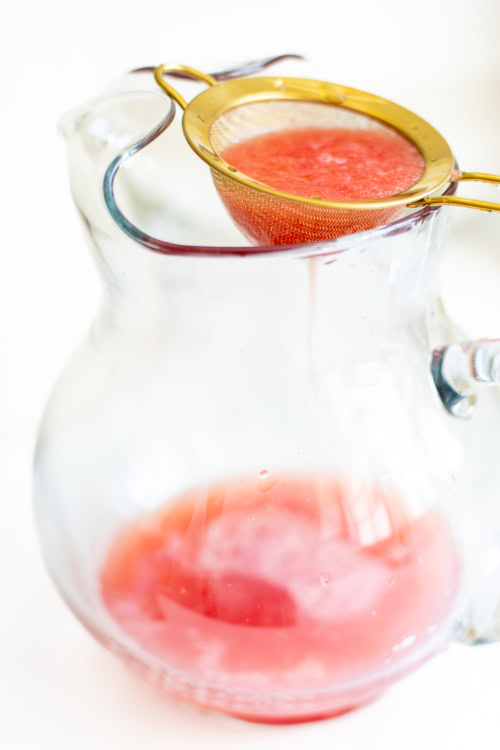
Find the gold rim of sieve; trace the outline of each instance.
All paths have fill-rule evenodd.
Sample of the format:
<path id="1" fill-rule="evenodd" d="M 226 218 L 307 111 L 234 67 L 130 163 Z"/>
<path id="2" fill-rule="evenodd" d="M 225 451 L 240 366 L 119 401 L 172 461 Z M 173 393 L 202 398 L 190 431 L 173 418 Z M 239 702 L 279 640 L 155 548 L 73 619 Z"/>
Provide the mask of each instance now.
<path id="1" fill-rule="evenodd" d="M 245 186 L 275 197 L 293 201 L 306 205 L 337 209 L 367 210 L 403 206 L 411 208 L 429 205 L 447 205 L 464 206 L 489 211 L 500 211 L 500 204 L 452 196 L 432 196 L 451 182 L 474 181 L 500 184 L 500 176 L 475 172 L 457 172 L 452 152 L 446 140 L 427 122 L 412 112 L 386 99 L 360 90 L 337 84 L 312 79 L 277 77 L 240 78 L 219 82 L 211 76 L 184 65 L 162 64 L 155 69 L 154 76 L 157 83 L 184 111 L 182 125 L 186 140 L 195 153 L 214 170 Z M 339 106 L 366 115 L 391 127 L 418 149 L 424 160 L 424 171 L 419 180 L 406 190 L 390 197 L 355 201 L 329 201 L 318 198 L 299 196 L 278 190 L 245 175 L 229 164 L 213 150 L 210 138 L 211 128 L 219 117 L 241 106 L 253 103 L 278 100 L 314 103 Z M 209 88 L 199 94 L 188 103 L 164 78 L 164 73 L 181 72 L 208 84 Z"/>

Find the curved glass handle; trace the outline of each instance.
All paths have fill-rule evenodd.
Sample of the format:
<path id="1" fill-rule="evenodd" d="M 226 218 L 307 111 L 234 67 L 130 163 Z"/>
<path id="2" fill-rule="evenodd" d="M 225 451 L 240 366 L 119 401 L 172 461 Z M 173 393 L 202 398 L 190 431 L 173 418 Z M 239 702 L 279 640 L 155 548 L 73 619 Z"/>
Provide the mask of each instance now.
<path id="1" fill-rule="evenodd" d="M 496 458 L 494 445 L 486 446 L 485 461 L 489 462 L 490 470 L 485 474 L 478 473 L 480 467 L 474 466 L 478 456 L 476 447 L 470 443 L 465 449 L 467 455 L 472 450 L 468 462 L 474 464 L 473 474 L 466 483 L 468 495 L 475 498 L 474 512 L 478 514 L 479 527 L 475 531 L 474 553 L 475 565 L 474 581 L 467 608 L 456 633 L 457 640 L 470 645 L 500 641 L 500 525 L 498 515 L 498 505 L 495 488 L 498 484 L 499 473 L 495 466 Z M 500 384 L 500 339 L 486 339 L 451 345 L 434 351 L 431 368 L 437 390 L 446 409 L 456 417 L 469 417 L 473 412 L 479 393 L 488 386 Z"/>
<path id="2" fill-rule="evenodd" d="M 500 384 L 500 339 L 486 339 L 462 343 L 456 343 L 434 351 L 432 359 L 431 371 L 438 392 L 445 407 L 453 416 L 466 417 L 471 415 L 479 393 L 483 388 L 491 385 Z"/>
<path id="3" fill-rule="evenodd" d="M 456 639 L 468 645 L 480 645 L 500 641 L 500 535 L 497 530 L 487 539 L 482 541 L 487 543 L 487 552 L 479 580 L 476 580 L 472 597 L 468 605 L 467 610 L 455 634 Z"/>

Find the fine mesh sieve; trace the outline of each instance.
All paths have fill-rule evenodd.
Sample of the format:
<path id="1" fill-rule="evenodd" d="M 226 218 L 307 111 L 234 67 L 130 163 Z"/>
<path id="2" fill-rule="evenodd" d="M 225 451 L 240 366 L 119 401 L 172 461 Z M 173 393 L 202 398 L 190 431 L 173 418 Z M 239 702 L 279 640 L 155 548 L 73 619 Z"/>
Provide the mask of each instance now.
<path id="1" fill-rule="evenodd" d="M 500 209 L 500 205 L 489 202 L 439 195 L 452 181 L 473 180 L 500 184 L 500 177 L 481 173 L 464 173 L 456 171 L 453 154 L 446 141 L 433 127 L 413 113 L 383 98 L 341 85 L 308 79 L 268 77 L 229 80 L 219 83 L 212 77 L 182 65 L 162 65 L 155 69 L 155 79 L 165 92 L 184 109 L 183 128 L 186 139 L 194 152 L 209 165 L 216 188 L 227 210 L 242 232 L 256 244 L 284 245 L 322 241 L 370 229 L 394 221 L 407 209 L 428 205 L 462 205 L 490 211 Z M 413 144 L 423 159 L 417 178 L 394 194 L 374 197 L 362 195 L 348 200 L 329 200 L 313 195 L 296 194 L 271 186 L 239 170 L 223 158 L 227 148 L 270 133 L 282 134 L 309 128 L 328 130 L 384 133 Z M 164 78 L 166 73 L 179 71 L 207 83 L 209 87 L 188 104 Z M 375 173 L 370 183 L 378 181 Z"/>

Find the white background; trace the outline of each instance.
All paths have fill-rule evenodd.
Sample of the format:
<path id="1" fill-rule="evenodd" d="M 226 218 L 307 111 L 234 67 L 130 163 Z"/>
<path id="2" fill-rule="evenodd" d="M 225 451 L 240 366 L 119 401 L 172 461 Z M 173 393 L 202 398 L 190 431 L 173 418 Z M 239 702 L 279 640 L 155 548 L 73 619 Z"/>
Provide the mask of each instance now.
<path id="1" fill-rule="evenodd" d="M 101 0 L 29 2 L 3 6 L 0 25 L 1 160 L 0 387 L 0 484 L 3 496 L 0 541 L 0 747 L 10 750 L 115 750 L 142 750 L 198 748 L 273 748 L 280 742 L 291 748 L 391 748 L 498 747 L 500 732 L 500 645 L 471 650 L 456 646 L 395 688 L 378 703 L 337 720 L 294 727 L 262 727 L 247 724 L 170 700 L 137 680 L 90 639 L 57 596 L 43 568 L 37 546 L 30 504 L 30 463 L 37 422 L 56 375 L 88 325 L 99 301 L 99 283 L 87 254 L 68 192 L 63 145 L 56 132 L 56 121 L 64 111 L 100 93 L 114 78 L 133 67 L 168 62 L 183 62 L 208 71 L 275 53 L 300 52 L 312 60 L 325 78 L 379 93 L 421 114 L 447 137 L 463 169 L 500 173 L 500 1 L 426 0 L 416 3 L 387 0 L 363 2 L 253 0 L 247 3 L 216 0 L 212 3 Z M 444 295 L 450 309 L 470 335 L 500 337 L 500 216 L 455 210 L 443 272 Z"/>

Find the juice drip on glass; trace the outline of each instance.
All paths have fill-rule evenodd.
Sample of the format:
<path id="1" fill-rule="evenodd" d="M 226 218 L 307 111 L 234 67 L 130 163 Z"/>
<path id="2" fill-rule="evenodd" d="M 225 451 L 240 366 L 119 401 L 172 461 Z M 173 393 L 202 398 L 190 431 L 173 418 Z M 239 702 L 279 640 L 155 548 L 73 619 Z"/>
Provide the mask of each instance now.
<path id="1" fill-rule="evenodd" d="M 125 527 L 115 538 L 101 572 L 102 597 L 119 626 L 143 648 L 162 659 L 164 663 L 218 689 L 217 708 L 242 715 L 231 703 L 232 689 L 264 694 L 322 690 L 334 686 L 346 686 L 342 705 L 332 703 L 330 714 L 356 704 L 355 691 L 349 692 L 356 681 L 402 667 L 423 651 L 452 611 L 457 589 L 458 561 L 450 530 L 441 516 L 431 510 L 411 518 L 395 495 L 374 487 L 355 490 L 338 481 L 313 478 L 274 478 L 264 471 L 257 481 L 248 479 L 215 485 L 189 492 Z M 258 720 L 269 720 L 265 713 L 248 709 L 245 713 Z M 212 705 L 208 692 L 200 702 Z M 288 708 L 286 721 L 295 718 Z M 227 689 L 227 699 L 220 696 Z"/>

